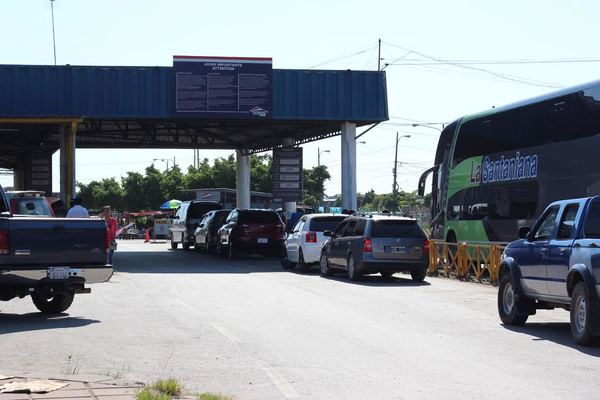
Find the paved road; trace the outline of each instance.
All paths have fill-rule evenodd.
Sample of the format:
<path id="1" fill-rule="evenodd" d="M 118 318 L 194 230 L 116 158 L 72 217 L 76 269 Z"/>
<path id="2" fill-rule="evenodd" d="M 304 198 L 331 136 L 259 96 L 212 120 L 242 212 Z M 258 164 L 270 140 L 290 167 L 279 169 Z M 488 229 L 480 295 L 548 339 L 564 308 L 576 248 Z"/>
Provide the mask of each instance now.
<path id="1" fill-rule="evenodd" d="M 109 283 L 94 285 L 92 295 L 79 295 L 67 315 L 47 320 L 36 312 L 28 298 L 0 304 L 0 373 L 27 371 L 80 374 L 103 374 L 145 381 L 168 376 L 178 377 L 190 390 L 226 392 L 240 399 L 463 399 L 468 398 L 505 399 L 591 399 L 600 397 L 600 348 L 575 347 L 570 337 L 566 311 L 541 311 L 523 328 L 506 328 L 498 322 L 495 305 L 496 288 L 430 277 L 424 284 L 415 284 L 401 274 L 388 283 L 375 276 L 353 284 L 341 277 L 330 279 L 281 271 L 276 260 L 257 257 L 230 262 L 214 256 L 167 249 L 167 244 L 144 244 L 139 241 L 121 241 L 115 259 L 118 271 Z"/>

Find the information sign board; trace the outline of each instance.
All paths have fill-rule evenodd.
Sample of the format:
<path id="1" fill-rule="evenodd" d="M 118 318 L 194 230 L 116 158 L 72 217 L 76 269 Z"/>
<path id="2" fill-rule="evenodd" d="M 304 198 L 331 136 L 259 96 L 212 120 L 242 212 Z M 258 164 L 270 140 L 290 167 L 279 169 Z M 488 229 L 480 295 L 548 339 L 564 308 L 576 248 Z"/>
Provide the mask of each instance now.
<path id="1" fill-rule="evenodd" d="M 174 80 L 175 112 L 176 116 L 216 118 L 240 118 L 257 119 L 270 118 L 272 109 L 272 58 L 255 58 L 179 56 L 174 56 L 173 62 L 174 72 Z"/>
<path id="2" fill-rule="evenodd" d="M 286 202 L 301 201 L 303 197 L 303 175 L 302 148 L 299 147 L 295 148 L 291 148 L 277 149 L 273 150 L 272 172 L 273 194 L 273 202 Z"/>

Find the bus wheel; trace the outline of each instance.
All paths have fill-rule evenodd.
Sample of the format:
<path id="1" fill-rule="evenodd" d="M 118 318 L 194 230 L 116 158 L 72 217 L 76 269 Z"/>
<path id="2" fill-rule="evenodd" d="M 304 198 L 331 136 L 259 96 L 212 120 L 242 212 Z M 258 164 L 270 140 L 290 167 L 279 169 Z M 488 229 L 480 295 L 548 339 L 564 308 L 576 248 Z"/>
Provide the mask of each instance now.
<path id="1" fill-rule="evenodd" d="M 446 237 L 446 242 L 449 243 L 457 243 L 456 235 L 455 235 L 454 231 L 449 231 Z"/>

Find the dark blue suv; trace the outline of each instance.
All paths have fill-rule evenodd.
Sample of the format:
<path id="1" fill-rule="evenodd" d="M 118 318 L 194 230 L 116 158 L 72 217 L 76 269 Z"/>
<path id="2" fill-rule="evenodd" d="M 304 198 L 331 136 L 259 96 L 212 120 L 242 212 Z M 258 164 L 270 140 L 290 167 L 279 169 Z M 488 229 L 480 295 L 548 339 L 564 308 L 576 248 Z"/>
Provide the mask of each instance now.
<path id="1" fill-rule="evenodd" d="M 589 344 L 600 331 L 600 197 L 565 200 L 551 203 L 531 230 L 522 227 L 518 235 L 523 239 L 510 243 L 505 250 L 500 267 L 500 274 L 498 298 L 498 312 L 503 323 L 510 325 L 523 325 L 530 315 L 536 314 L 536 309 L 552 309 L 557 307 L 570 311 L 570 322 L 572 335 L 578 344 Z"/>

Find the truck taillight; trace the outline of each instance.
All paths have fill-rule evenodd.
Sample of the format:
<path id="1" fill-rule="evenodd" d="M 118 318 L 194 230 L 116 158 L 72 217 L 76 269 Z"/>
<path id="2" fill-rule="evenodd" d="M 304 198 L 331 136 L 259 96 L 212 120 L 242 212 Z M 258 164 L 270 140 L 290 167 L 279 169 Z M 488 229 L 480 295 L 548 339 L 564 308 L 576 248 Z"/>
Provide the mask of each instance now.
<path id="1" fill-rule="evenodd" d="M 311 231 L 307 231 L 305 235 L 305 242 L 310 243 L 316 243 L 317 241 L 317 236 L 316 232 Z"/>
<path id="2" fill-rule="evenodd" d="M 372 242 L 371 238 L 365 237 L 363 243 L 363 252 L 368 253 L 372 253 Z"/>
<path id="3" fill-rule="evenodd" d="M 7 230 L 0 230 L 0 255 L 8 255 L 9 253 L 9 231 Z"/>

